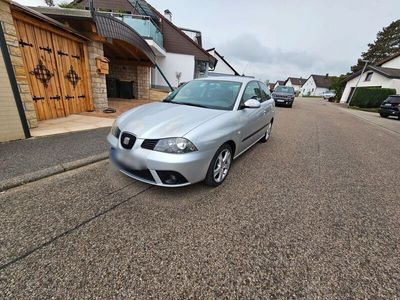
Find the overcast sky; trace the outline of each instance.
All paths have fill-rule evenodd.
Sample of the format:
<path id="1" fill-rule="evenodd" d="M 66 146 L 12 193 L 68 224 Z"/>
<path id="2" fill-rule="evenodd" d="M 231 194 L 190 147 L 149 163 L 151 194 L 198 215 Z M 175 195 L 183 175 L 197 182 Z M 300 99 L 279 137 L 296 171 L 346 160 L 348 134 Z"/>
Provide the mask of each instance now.
<path id="1" fill-rule="evenodd" d="M 367 44 L 375 39 L 376 33 L 391 22 L 400 18 L 400 0 L 282 0 L 278 1 L 268 0 L 156 0 L 147 1 L 162 13 L 167 8 L 173 13 L 173 21 L 177 26 L 196 29 L 202 31 L 204 48 L 215 47 L 240 73 L 244 72 L 248 75 L 253 75 L 262 80 L 282 80 L 290 76 L 307 78 L 310 74 L 327 74 L 336 75 L 348 72 L 362 52 L 367 49 Z M 27 5 L 43 5 L 43 0 L 18 0 L 17 2 Z M 56 4 L 64 1 L 56 0 Z"/>

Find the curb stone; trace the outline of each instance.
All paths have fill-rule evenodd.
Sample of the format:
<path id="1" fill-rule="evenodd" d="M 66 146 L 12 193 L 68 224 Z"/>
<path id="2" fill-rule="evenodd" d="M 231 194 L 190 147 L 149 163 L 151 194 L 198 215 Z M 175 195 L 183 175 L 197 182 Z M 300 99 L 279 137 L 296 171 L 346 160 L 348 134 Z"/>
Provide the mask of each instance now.
<path id="1" fill-rule="evenodd" d="M 3 192 L 9 189 L 42 179 L 57 174 L 75 169 L 104 160 L 108 158 L 109 154 L 107 151 L 102 153 L 98 154 L 74 161 L 64 163 L 26 174 L 25 174 L 8 179 L 0 181 L 0 192 Z"/>

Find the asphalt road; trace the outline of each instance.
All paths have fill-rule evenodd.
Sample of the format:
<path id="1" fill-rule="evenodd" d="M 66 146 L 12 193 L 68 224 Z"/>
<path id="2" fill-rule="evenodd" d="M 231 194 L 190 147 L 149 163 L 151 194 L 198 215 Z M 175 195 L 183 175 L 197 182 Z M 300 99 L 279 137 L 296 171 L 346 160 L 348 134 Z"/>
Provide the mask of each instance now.
<path id="1" fill-rule="evenodd" d="M 373 125 L 320 100 L 297 100 L 292 109 L 280 108 L 270 141 L 265 144 L 258 144 L 235 162 L 225 183 L 214 190 L 201 184 L 179 189 L 163 189 L 136 182 L 114 171 L 106 161 L 61 174 L 8 191 L 0 195 L 0 299 L 16 298 L 21 299 L 47 298 L 72 299 L 112 298 L 163 299 L 209 298 L 274 299 L 300 298 L 317 299 L 400 299 L 400 136 L 379 126 Z"/>

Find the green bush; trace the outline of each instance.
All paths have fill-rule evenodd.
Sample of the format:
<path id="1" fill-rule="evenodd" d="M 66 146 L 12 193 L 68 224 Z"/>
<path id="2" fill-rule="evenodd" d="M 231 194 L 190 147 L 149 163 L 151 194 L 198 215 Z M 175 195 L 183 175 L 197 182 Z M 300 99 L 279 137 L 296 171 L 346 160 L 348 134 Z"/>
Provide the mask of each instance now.
<path id="1" fill-rule="evenodd" d="M 357 88 L 355 94 L 354 94 L 350 104 L 352 106 L 362 108 L 378 108 L 381 104 L 387 97 L 391 95 L 396 94 L 396 89 L 380 88 L 373 88 L 363 87 L 361 88 Z"/>

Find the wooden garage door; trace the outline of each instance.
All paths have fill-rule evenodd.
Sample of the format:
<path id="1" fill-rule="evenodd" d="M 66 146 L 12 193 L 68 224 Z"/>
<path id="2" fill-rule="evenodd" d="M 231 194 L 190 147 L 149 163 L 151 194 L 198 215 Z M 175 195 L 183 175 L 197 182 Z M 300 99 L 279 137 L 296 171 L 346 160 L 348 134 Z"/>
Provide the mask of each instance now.
<path id="1" fill-rule="evenodd" d="M 28 77 L 29 84 L 38 120 L 43 120 L 67 116 L 69 114 L 87 111 L 91 106 L 89 102 L 86 71 L 86 66 L 83 43 L 40 27 L 20 19 L 16 19 L 16 24 L 20 46 L 23 54 L 24 62 Z"/>

